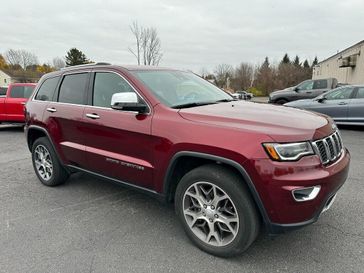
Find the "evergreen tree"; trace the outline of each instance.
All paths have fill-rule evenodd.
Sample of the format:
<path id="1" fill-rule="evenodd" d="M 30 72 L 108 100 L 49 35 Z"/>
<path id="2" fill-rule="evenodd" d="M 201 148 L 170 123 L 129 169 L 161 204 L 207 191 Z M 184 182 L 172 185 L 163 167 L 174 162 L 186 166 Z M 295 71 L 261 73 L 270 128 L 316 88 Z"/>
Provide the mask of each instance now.
<path id="1" fill-rule="evenodd" d="M 291 62 L 289 57 L 287 53 L 286 53 L 283 58 L 281 62 L 283 64 L 289 64 Z"/>
<path id="2" fill-rule="evenodd" d="M 299 58 L 297 54 L 296 56 L 293 63 L 296 67 L 301 67 L 300 59 Z"/>
<path id="3" fill-rule="evenodd" d="M 312 64 L 312 68 L 313 67 L 318 64 L 318 60 L 317 56 L 316 56 Z"/>
<path id="4" fill-rule="evenodd" d="M 303 64 L 303 67 L 306 68 L 310 68 L 310 66 L 307 60 L 308 59 L 306 59 Z"/>
<path id="5" fill-rule="evenodd" d="M 90 63 L 90 61 L 83 52 L 79 50 L 76 48 L 71 48 L 67 53 L 66 57 L 65 55 L 66 60 L 66 64 L 67 66 L 71 66 L 85 64 Z"/>
<path id="6" fill-rule="evenodd" d="M 263 63 L 261 67 L 264 69 L 265 68 L 269 68 L 270 65 L 268 57 L 265 57 L 265 61 Z"/>

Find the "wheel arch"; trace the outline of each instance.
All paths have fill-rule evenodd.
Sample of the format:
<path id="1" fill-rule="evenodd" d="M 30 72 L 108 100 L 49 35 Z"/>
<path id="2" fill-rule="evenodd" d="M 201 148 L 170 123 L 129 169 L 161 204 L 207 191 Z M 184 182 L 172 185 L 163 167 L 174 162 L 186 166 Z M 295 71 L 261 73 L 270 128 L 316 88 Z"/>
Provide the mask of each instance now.
<path id="1" fill-rule="evenodd" d="M 32 125 L 28 127 L 26 131 L 26 136 L 28 147 L 28 148 L 31 152 L 33 144 L 35 141 L 37 139 L 41 137 L 47 137 L 53 148 L 59 160 L 61 159 L 54 144 L 52 139 L 46 129 L 42 127 L 34 125 Z"/>
<path id="2" fill-rule="evenodd" d="M 196 152 L 186 151 L 182 151 L 175 154 L 172 158 L 167 170 L 164 181 L 163 189 L 163 193 L 166 198 L 167 202 L 172 202 L 174 197 L 174 193 L 177 186 L 182 176 L 178 174 L 178 169 L 179 163 L 181 159 L 185 158 L 194 159 L 196 164 L 201 163 L 195 167 L 205 164 L 212 163 L 224 165 L 240 174 L 252 197 L 265 225 L 270 225 L 270 221 L 264 206 L 254 184 L 246 170 L 238 163 L 236 161 L 226 158 L 214 155 Z M 174 179 L 174 175 L 177 175 L 177 179 Z M 187 173 L 182 171 L 182 175 L 183 174 Z M 189 169 L 192 170 L 193 168 Z"/>

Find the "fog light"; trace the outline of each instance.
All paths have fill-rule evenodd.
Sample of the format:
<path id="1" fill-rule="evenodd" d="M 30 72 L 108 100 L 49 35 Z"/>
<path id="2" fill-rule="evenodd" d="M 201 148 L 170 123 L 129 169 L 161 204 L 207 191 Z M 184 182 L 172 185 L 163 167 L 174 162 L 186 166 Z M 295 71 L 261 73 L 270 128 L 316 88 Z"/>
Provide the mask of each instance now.
<path id="1" fill-rule="evenodd" d="M 292 190 L 292 194 L 295 201 L 300 202 L 309 201 L 315 199 L 319 193 L 321 188 L 321 186 L 312 186 L 314 187 L 309 187 Z"/>

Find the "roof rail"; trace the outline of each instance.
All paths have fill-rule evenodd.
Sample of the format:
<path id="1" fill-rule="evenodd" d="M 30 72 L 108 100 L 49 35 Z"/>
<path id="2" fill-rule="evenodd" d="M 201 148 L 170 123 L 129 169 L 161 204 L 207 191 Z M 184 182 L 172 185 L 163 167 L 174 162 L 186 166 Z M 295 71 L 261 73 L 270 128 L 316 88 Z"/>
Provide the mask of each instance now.
<path id="1" fill-rule="evenodd" d="M 95 63 L 91 63 L 78 65 L 72 66 L 68 66 L 60 69 L 63 70 L 71 69 L 75 68 L 79 68 L 91 66 L 100 65 L 111 65 L 110 63 L 104 62 L 99 62 Z"/>

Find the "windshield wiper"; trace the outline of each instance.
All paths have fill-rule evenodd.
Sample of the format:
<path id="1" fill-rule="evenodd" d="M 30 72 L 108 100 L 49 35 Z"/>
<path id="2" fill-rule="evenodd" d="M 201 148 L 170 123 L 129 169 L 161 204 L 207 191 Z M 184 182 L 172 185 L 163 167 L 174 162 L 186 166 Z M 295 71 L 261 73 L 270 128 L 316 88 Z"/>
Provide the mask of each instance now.
<path id="1" fill-rule="evenodd" d="M 176 109 L 178 109 L 187 108 L 200 106 L 212 104 L 216 104 L 218 102 L 212 101 L 208 101 L 210 102 L 194 102 L 182 104 L 171 106 L 171 108 Z"/>
<path id="2" fill-rule="evenodd" d="M 235 99 L 223 99 L 215 101 L 216 103 L 225 102 L 238 101 Z"/>

